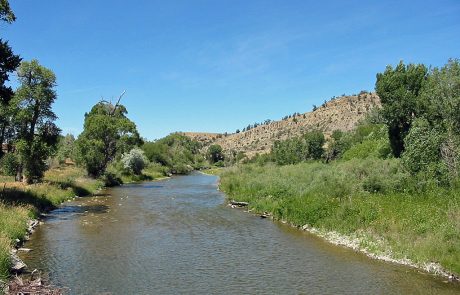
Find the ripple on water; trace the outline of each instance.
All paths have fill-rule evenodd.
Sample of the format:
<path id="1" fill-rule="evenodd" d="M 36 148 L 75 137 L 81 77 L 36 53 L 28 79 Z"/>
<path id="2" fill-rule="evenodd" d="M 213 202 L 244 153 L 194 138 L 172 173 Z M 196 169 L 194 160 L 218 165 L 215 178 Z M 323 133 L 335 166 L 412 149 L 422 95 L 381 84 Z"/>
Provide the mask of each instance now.
<path id="1" fill-rule="evenodd" d="M 216 190 L 216 177 L 199 174 L 176 177 L 163 181 L 128 185 L 108 190 L 109 196 L 80 199 L 52 212 L 45 225 L 39 228 L 26 246 L 35 250 L 22 255 L 31 268 L 38 268 L 48 273 L 53 283 L 71 288 L 70 294 L 206 294 L 212 293 L 225 294 L 386 294 L 458 294 L 460 288 L 404 267 L 373 260 L 344 248 L 332 246 L 307 233 L 224 206 L 224 196 Z"/>

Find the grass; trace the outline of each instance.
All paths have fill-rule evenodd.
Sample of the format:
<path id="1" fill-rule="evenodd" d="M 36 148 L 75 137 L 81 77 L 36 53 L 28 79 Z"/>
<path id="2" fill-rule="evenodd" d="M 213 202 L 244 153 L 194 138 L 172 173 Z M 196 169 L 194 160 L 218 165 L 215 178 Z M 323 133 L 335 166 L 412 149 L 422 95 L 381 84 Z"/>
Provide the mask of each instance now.
<path id="1" fill-rule="evenodd" d="M 368 244 L 373 246 L 368 249 L 376 254 L 391 251 L 394 258 L 408 258 L 419 264 L 437 262 L 451 272 L 460 274 L 460 196 L 458 187 L 449 190 L 431 186 L 420 187 L 417 180 L 412 178 L 401 169 L 397 159 L 384 160 L 371 158 L 337 162 L 328 164 L 318 163 L 303 163 L 295 165 L 283 166 L 268 165 L 264 166 L 244 165 L 224 171 L 221 176 L 221 188 L 232 199 L 249 202 L 251 208 L 258 212 L 270 212 L 276 218 L 298 226 L 308 225 L 326 231 L 335 231 L 345 235 L 358 235 L 367 237 L 361 241 L 364 247 Z"/>
<path id="2" fill-rule="evenodd" d="M 30 185 L 12 182 L 12 178 L 0 177 L 0 197 L 0 280 L 4 279 L 8 277 L 10 264 L 9 259 L 9 252 L 16 238 L 21 240 L 25 237 L 27 228 L 27 221 L 32 218 L 36 218 L 40 212 L 52 209 L 61 203 L 72 198 L 77 195 L 82 196 L 88 195 L 94 192 L 103 185 L 100 181 L 85 177 L 85 173 L 82 169 L 71 166 L 57 168 L 47 171 L 45 174 L 43 183 Z"/>
<path id="3" fill-rule="evenodd" d="M 202 170 L 201 171 L 206 174 L 213 175 L 221 175 L 225 169 L 226 168 L 220 167 L 212 167 Z"/>

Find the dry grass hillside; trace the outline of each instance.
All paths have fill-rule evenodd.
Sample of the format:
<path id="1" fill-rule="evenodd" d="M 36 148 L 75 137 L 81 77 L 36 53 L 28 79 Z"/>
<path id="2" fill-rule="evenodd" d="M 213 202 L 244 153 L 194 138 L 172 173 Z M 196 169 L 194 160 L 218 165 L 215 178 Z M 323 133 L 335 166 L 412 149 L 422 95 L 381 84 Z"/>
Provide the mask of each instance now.
<path id="1" fill-rule="evenodd" d="M 223 134 L 217 133 L 196 132 L 195 132 L 182 132 L 180 133 L 194 140 L 196 140 L 202 143 L 206 146 L 207 145 L 209 145 L 216 141 L 218 139 L 224 136 Z"/>
<path id="2" fill-rule="evenodd" d="M 281 140 L 300 135 L 308 131 L 315 130 L 319 130 L 324 132 L 327 137 L 335 130 L 350 131 L 372 108 L 381 106 L 379 97 L 374 93 L 362 93 L 358 95 L 343 96 L 330 101 L 318 108 L 314 111 L 301 114 L 282 120 L 260 125 L 247 131 L 225 135 L 213 133 L 197 133 L 189 132 L 183 133 L 186 135 L 201 142 L 206 145 L 215 144 L 220 144 L 225 152 L 244 152 L 248 157 L 252 157 L 257 153 L 261 154 L 269 152 L 273 144 L 277 140 Z"/>

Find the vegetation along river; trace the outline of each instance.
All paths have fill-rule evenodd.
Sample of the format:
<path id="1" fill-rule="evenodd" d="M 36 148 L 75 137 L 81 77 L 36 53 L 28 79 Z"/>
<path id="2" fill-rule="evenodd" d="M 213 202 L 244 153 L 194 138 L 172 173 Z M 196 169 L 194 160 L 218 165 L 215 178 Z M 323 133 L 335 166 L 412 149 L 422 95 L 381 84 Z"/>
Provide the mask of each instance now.
<path id="1" fill-rule="evenodd" d="M 161 181 L 127 185 L 107 190 L 105 195 L 78 199 L 52 212 L 26 245 L 32 252 L 21 254 L 30 269 L 37 268 L 48 276 L 53 284 L 69 288 L 67 294 L 295 294 L 458 294 L 458 285 L 448 284 L 441 280 L 409 268 L 370 259 L 351 250 L 331 245 L 305 232 L 225 206 L 225 196 L 217 190 L 217 177 L 195 173 L 189 176 L 179 176 Z"/>

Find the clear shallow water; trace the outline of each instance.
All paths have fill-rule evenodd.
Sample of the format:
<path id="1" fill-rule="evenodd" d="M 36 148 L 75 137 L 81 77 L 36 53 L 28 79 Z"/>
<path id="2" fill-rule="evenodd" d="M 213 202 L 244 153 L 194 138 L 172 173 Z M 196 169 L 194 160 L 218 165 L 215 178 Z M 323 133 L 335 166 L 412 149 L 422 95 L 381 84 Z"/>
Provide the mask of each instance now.
<path id="1" fill-rule="evenodd" d="M 450 284 L 408 268 L 369 259 L 348 249 L 333 246 L 309 234 L 267 219 L 262 219 L 242 211 L 228 208 L 224 204 L 224 195 L 217 190 L 217 178 L 196 173 L 190 176 L 179 176 L 164 181 L 127 185 L 107 190 L 108 195 L 80 199 L 52 212 L 44 225 L 40 226 L 26 246 L 35 250 L 21 255 L 31 270 L 36 268 L 47 274 L 55 285 L 68 287 L 68 294 L 460 294 L 460 286 Z"/>

